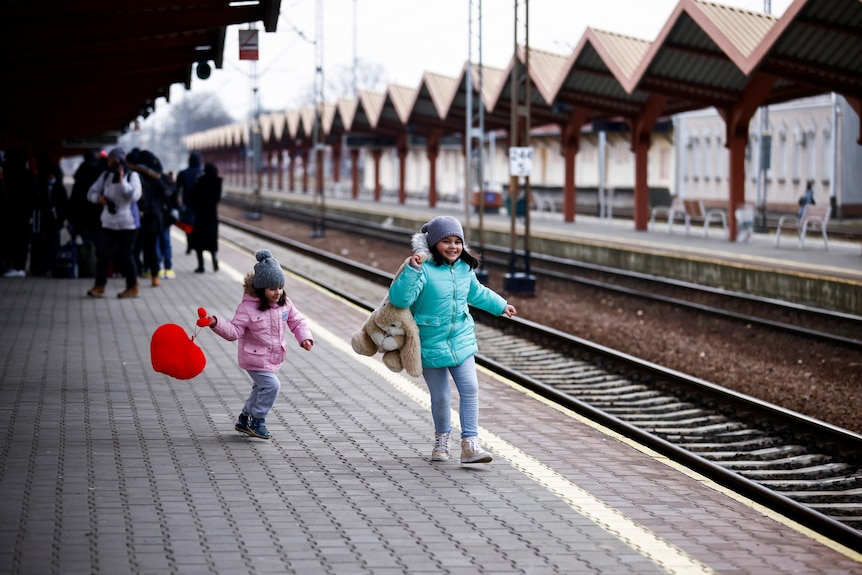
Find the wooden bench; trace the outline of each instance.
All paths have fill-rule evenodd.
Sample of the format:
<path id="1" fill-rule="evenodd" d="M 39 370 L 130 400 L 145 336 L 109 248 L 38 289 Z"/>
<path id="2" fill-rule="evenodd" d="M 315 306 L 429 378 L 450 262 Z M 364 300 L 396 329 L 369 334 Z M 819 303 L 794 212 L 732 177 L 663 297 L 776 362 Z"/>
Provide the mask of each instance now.
<path id="1" fill-rule="evenodd" d="M 792 227 L 798 230 L 798 249 L 803 249 L 805 237 L 809 227 L 814 231 L 820 230 L 827 251 L 828 249 L 827 225 L 831 214 L 831 206 L 820 206 L 813 204 L 807 204 L 804 208 L 801 216 L 793 215 L 785 215 L 780 217 L 777 226 L 775 246 L 779 247 L 781 232 L 783 227 Z"/>
<path id="2" fill-rule="evenodd" d="M 668 225 L 668 233 L 672 233 L 674 221 L 677 215 L 681 216 L 685 224 L 685 233 L 689 234 L 692 220 L 703 223 L 704 236 L 708 237 L 710 224 L 714 221 L 722 225 L 726 237 L 728 233 L 727 216 L 725 210 L 718 208 L 708 209 L 702 200 L 695 200 L 675 198 L 670 206 L 657 206 L 652 209 L 651 214 L 650 224 L 654 223 L 655 217 L 659 214 L 666 214 Z"/>

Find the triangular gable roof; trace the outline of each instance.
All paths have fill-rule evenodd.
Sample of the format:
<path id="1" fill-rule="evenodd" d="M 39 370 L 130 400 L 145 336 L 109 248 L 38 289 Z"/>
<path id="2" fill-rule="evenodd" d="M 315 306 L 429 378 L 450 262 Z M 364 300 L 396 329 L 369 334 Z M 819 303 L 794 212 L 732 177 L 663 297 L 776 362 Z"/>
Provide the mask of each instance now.
<path id="1" fill-rule="evenodd" d="M 686 82 L 692 85 L 699 84 L 717 91 L 724 90 L 728 92 L 736 91 L 746 84 L 746 76 L 743 71 L 747 58 L 753 51 L 752 47 L 761 41 L 775 24 L 776 20 L 768 15 L 698 0 L 680 0 L 673 12 L 630 79 L 622 83 L 627 92 L 632 93 L 652 70 L 661 75 Z M 684 60 L 676 54 L 686 52 L 686 67 L 678 64 Z M 693 61 L 700 57 L 705 65 L 698 65 Z M 722 62 L 731 64 L 732 68 L 721 66 Z M 694 23 L 696 29 L 691 29 L 690 22 Z M 674 74 L 687 74 L 685 78 Z M 720 52 L 714 53 L 716 47 Z"/>
<path id="2" fill-rule="evenodd" d="M 530 77 L 533 87 L 537 89 L 542 96 L 546 104 L 550 105 L 553 101 L 553 90 L 565 67 L 568 57 L 564 55 L 537 49 L 531 47 L 529 51 L 529 65 Z M 526 50 L 524 46 L 518 46 L 517 54 L 521 62 L 526 62 Z"/>
<path id="3" fill-rule="evenodd" d="M 356 113 L 361 113 L 369 123 L 370 127 L 375 128 L 379 122 L 380 116 L 385 98 L 384 94 L 367 90 L 359 90 L 359 106 Z"/>
<path id="4" fill-rule="evenodd" d="M 300 112 L 294 109 L 289 109 L 284 112 L 286 127 L 288 131 L 289 137 L 292 140 L 298 137 L 300 121 Z"/>
<path id="5" fill-rule="evenodd" d="M 332 132 L 333 124 L 334 123 L 337 109 L 335 104 L 323 102 L 321 106 L 321 123 L 323 134 L 327 136 Z"/>
<path id="6" fill-rule="evenodd" d="M 300 118 L 299 131 L 298 135 L 307 138 L 313 137 L 315 120 L 315 106 L 304 106 L 300 109 L 299 114 Z"/>
<path id="7" fill-rule="evenodd" d="M 349 132 L 351 131 L 358 104 L 357 99 L 343 97 L 338 99 L 337 104 L 338 112 L 341 118 L 341 122 L 343 123 L 345 131 Z"/>
<path id="8" fill-rule="evenodd" d="M 385 107 L 389 101 L 402 125 L 406 125 L 418 93 L 418 89 L 397 85 L 389 85 L 384 102 Z"/>
<path id="9" fill-rule="evenodd" d="M 458 78 L 430 72 L 425 72 L 422 77 L 419 89 L 421 93 L 424 88 L 433 105 L 440 120 L 445 119 L 449 111 L 459 87 L 460 79 Z"/>

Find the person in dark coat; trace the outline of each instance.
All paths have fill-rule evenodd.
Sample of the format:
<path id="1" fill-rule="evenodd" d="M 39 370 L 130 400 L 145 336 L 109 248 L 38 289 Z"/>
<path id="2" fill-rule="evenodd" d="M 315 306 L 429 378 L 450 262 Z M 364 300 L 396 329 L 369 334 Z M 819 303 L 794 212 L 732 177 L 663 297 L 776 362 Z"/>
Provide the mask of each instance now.
<path id="1" fill-rule="evenodd" d="M 209 251 L 212 257 L 213 271 L 218 271 L 218 261 L 217 257 L 218 243 L 218 205 L 222 196 L 222 178 L 218 176 L 218 170 L 214 164 L 206 163 L 203 174 L 197 181 L 191 191 L 191 202 L 194 207 L 194 219 L 195 223 L 190 238 L 191 248 L 197 253 L 198 263 L 195 273 L 205 273 L 203 251 Z"/>
<path id="2" fill-rule="evenodd" d="M 69 213 L 69 200 L 66 189 L 62 182 L 62 172 L 58 164 L 41 154 L 37 161 L 37 194 L 32 219 L 30 255 L 30 275 L 35 276 L 45 276 L 52 268 L 55 255 L 60 246 L 60 231 L 65 226 Z"/>
<path id="3" fill-rule="evenodd" d="M 194 226 L 194 207 L 192 203 L 191 192 L 197 180 L 203 173 L 202 160 L 201 155 L 197 152 L 191 152 L 188 159 L 188 167 L 182 170 L 177 174 L 176 183 L 176 189 L 179 202 L 180 222 L 189 227 Z M 186 254 L 191 253 L 192 249 L 191 240 L 191 236 L 187 232 L 187 249 Z"/>
<path id="4" fill-rule="evenodd" d="M 83 160 L 74 173 L 72 190 L 70 200 L 70 211 L 69 220 L 72 226 L 72 232 L 76 237 L 80 237 L 83 244 L 94 243 L 98 237 L 101 226 L 100 218 L 102 210 L 102 206 L 87 201 L 87 193 L 92 185 L 105 169 L 105 162 L 100 163 L 94 151 L 89 149 L 84 152 Z"/>
<path id="5" fill-rule="evenodd" d="M 30 225 L 35 205 L 37 191 L 35 174 L 28 168 L 26 151 L 22 148 L 14 147 L 6 153 L 3 166 L 3 176 L 5 191 L 4 204 L 0 213 L 0 232 L 2 239 L 4 277 L 25 277 L 30 238 Z"/>

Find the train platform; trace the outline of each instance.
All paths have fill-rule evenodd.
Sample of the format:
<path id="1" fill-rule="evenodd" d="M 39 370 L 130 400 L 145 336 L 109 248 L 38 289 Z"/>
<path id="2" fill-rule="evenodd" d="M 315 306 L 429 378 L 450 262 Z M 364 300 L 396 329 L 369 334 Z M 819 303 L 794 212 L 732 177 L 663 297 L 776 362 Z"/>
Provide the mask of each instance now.
<path id="1" fill-rule="evenodd" d="M 829 541 L 600 426 L 480 370 L 480 435 L 496 459 L 487 465 L 430 462 L 433 432 L 427 394 L 422 380 L 391 372 L 376 358 L 357 356 L 348 341 L 367 313 L 287 273 L 287 293 L 312 322 L 316 346 L 307 353 L 288 337 L 288 358 L 281 371 L 282 390 L 266 423 L 273 437 L 269 442 L 236 433 L 232 426 L 251 384 L 236 362 L 236 346 L 203 329 L 195 338 L 208 359 L 203 374 L 184 382 L 153 371 L 149 351 L 151 334 L 163 323 L 177 323 L 193 334 L 198 305 L 217 315 L 231 316 L 241 296 L 241 278 L 254 264 L 253 256 L 223 241 L 220 272 L 195 274 L 195 257 L 182 255 L 183 237 L 174 236 L 176 278 L 156 288 L 143 284 L 140 299 L 116 299 L 124 280 L 110 279 L 105 299 L 86 298 L 92 279 L 0 278 L 0 515 L 0 574 L 218 574 L 573 573 L 596 574 L 764 574 L 769 573 L 862 574 L 862 554 Z M 283 264 L 290 257 L 273 248 Z"/>
<path id="2" fill-rule="evenodd" d="M 706 233 L 701 223 L 692 222 L 688 234 L 678 218 L 671 229 L 665 221 L 657 221 L 645 231 L 635 231 L 632 219 L 606 218 L 577 214 L 574 222 L 564 222 L 561 213 L 531 211 L 529 236 L 531 253 L 562 257 L 593 264 L 653 275 L 848 313 L 862 316 L 862 220 L 845 220 L 833 223 L 845 233 L 829 239 L 827 246 L 820 234 L 809 233 L 801 250 L 794 230 L 784 230 L 777 247 L 775 231 L 751 234 L 750 241 L 730 242 L 719 224 L 714 221 Z M 343 195 L 326 198 L 325 213 L 365 219 L 413 230 L 435 215 L 447 214 L 458 217 L 471 231 L 467 242 L 479 243 L 480 215 L 455 204 L 440 202 L 434 209 L 416 200 L 399 205 L 396 198 L 384 197 L 377 201 L 370 197 L 348 198 Z M 500 213 L 484 214 L 480 221 L 485 245 L 511 247 L 511 218 L 502 209 Z M 313 194 L 262 191 L 259 202 L 314 207 Z M 525 220 L 519 216 L 515 225 L 516 251 L 524 248 Z M 227 195 L 242 201 L 252 202 L 249 190 L 233 189 Z"/>

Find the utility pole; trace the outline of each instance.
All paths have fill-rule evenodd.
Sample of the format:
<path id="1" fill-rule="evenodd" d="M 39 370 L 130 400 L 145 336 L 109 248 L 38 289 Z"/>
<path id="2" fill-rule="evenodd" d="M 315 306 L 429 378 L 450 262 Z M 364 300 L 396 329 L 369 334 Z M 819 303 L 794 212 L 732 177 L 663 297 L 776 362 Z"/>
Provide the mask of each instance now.
<path id="1" fill-rule="evenodd" d="M 534 296 L 536 277 L 530 273 L 530 209 L 531 201 L 530 172 L 532 168 L 532 149 L 530 145 L 530 120 L 531 86 L 529 60 L 529 0 L 524 0 L 525 11 L 524 22 L 525 38 L 523 78 L 519 77 L 518 54 L 518 0 L 515 0 L 514 37 L 514 59 L 510 84 L 511 96 L 509 166 L 510 173 L 509 194 L 510 230 L 510 252 L 509 271 L 505 277 L 505 291 L 512 293 L 519 293 Z M 517 265 L 517 245 L 516 222 L 519 209 L 520 177 L 524 177 L 525 185 L 523 208 L 524 230 L 523 269 L 519 271 Z M 523 93 L 523 106 L 520 100 Z"/>
<path id="2" fill-rule="evenodd" d="M 483 254 L 484 236 L 485 193 L 483 163 L 484 147 L 484 107 L 482 99 L 483 86 L 482 43 L 482 0 L 469 0 L 468 35 L 468 73 L 467 77 L 465 142 L 466 146 L 465 161 L 465 226 L 469 231 L 474 179 L 478 182 L 477 208 L 478 216 L 478 243 L 477 252 L 480 257 L 480 266 L 475 271 L 480 283 L 488 284 L 488 273 L 484 266 Z M 475 70 L 473 64 L 474 22 L 478 28 L 478 64 Z M 477 92 L 478 114 L 478 126 L 474 114 L 473 96 L 474 92 L 474 71 L 477 72 L 478 88 Z M 474 143 L 477 148 L 477 158 L 474 164 Z"/>
<path id="3" fill-rule="evenodd" d="M 312 238 L 326 237 L 325 222 L 326 212 L 324 188 L 324 155 L 325 149 L 322 125 L 323 96 L 324 86 L 323 59 L 323 0 L 317 0 L 315 20 L 316 27 L 315 34 L 315 107 L 313 137 L 315 154 L 315 171 L 316 181 L 315 192 L 313 196 L 313 213 Z"/>
<path id="4" fill-rule="evenodd" d="M 771 164 L 771 133 L 769 127 L 769 111 L 768 106 L 762 106 L 758 112 L 758 145 L 759 143 L 756 203 L 759 211 L 759 217 L 752 229 L 758 233 L 768 233 L 767 214 L 768 171 Z M 767 15 L 771 15 L 771 0 L 764 0 L 764 11 Z"/>

